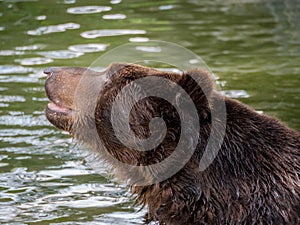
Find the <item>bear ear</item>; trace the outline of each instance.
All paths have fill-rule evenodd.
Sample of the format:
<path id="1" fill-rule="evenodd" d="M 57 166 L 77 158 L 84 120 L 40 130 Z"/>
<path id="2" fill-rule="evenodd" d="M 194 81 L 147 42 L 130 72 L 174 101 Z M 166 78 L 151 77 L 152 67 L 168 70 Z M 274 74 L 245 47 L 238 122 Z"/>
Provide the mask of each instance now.
<path id="1" fill-rule="evenodd" d="M 199 69 L 194 69 L 183 73 L 180 80 L 179 79 L 179 84 L 185 91 L 189 96 L 193 102 L 198 112 L 198 113 L 202 120 L 205 119 L 209 119 L 210 111 L 210 106 L 211 107 L 209 103 L 212 96 L 212 94 L 215 88 L 214 83 L 214 81 L 212 75 L 207 71 Z M 182 105 L 184 101 L 179 97 L 181 96 L 177 96 L 177 102 L 180 101 L 179 105 Z"/>
<path id="2" fill-rule="evenodd" d="M 122 63 L 113 63 L 111 64 L 110 64 L 108 68 L 107 68 L 105 72 L 107 77 L 112 77 L 120 72 L 120 70 L 121 70 L 128 66 L 130 64 Z"/>
<path id="3" fill-rule="evenodd" d="M 214 81 L 213 77 L 208 71 L 200 69 L 194 69 L 183 73 L 182 77 L 180 81 L 180 84 L 185 90 L 187 92 L 194 102 L 201 103 L 201 102 L 204 98 L 208 100 L 211 96 L 211 95 L 215 88 Z"/>

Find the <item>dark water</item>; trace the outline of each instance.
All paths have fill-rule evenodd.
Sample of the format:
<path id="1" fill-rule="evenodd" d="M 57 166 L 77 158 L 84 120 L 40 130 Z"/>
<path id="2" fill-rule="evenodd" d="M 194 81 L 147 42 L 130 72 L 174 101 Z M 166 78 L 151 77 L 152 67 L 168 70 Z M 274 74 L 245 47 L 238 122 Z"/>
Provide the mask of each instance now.
<path id="1" fill-rule="evenodd" d="M 277 117 L 295 129 L 300 130 L 300 6 L 300 2 L 296 0 L 281 1 L 277 0 L 260 1 L 256 0 L 200 1 L 193 0 L 187 1 L 144 1 L 54 0 L 1 0 L 0 6 L 0 224 L 140 224 L 143 213 L 133 207 L 124 186 L 116 184 L 104 176 L 105 171 L 99 174 L 80 155 L 81 147 L 66 134 L 52 127 L 46 119 L 43 110 L 48 101 L 43 89 L 44 78 L 41 70 L 49 66 L 88 66 L 102 54 L 124 43 L 153 40 L 160 40 L 174 42 L 191 50 L 202 57 L 216 75 L 225 93 L 250 105 L 258 111 Z"/>

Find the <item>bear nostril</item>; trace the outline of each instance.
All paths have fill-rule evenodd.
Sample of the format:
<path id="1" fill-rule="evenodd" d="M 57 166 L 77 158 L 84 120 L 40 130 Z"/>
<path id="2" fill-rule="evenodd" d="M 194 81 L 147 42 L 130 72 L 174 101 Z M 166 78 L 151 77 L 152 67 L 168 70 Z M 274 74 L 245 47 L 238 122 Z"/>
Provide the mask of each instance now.
<path id="1" fill-rule="evenodd" d="M 47 68 L 43 71 L 45 75 L 46 73 L 47 77 L 48 79 L 53 73 L 53 68 L 49 67 L 51 68 Z"/>

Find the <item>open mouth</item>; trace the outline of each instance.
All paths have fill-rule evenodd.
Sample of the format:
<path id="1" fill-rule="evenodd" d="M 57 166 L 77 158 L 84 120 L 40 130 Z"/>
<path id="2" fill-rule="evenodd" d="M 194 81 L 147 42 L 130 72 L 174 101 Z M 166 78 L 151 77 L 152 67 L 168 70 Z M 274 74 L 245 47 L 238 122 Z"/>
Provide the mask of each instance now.
<path id="1" fill-rule="evenodd" d="M 71 130 L 73 122 L 73 110 L 69 108 L 62 106 L 59 105 L 50 100 L 50 103 L 48 103 L 45 112 L 46 116 L 49 121 L 55 126 L 60 129 L 67 131 L 71 133 Z"/>
<path id="2" fill-rule="evenodd" d="M 46 107 L 45 114 L 48 120 L 55 126 L 71 133 L 73 124 L 76 122 L 79 114 L 78 111 L 84 111 L 85 114 L 79 116 L 86 116 L 93 113 L 93 111 L 87 111 L 87 108 L 97 99 L 99 92 L 99 85 L 103 84 L 106 78 L 103 72 L 98 72 L 84 68 L 70 67 L 53 67 L 43 70 L 47 77 L 45 84 L 45 91 L 49 101 Z"/>
<path id="3" fill-rule="evenodd" d="M 71 113 L 73 110 L 70 108 L 69 108 L 62 106 L 59 105 L 54 103 L 55 102 L 50 101 L 52 102 L 48 103 L 47 107 L 49 110 L 54 112 L 67 114 Z"/>

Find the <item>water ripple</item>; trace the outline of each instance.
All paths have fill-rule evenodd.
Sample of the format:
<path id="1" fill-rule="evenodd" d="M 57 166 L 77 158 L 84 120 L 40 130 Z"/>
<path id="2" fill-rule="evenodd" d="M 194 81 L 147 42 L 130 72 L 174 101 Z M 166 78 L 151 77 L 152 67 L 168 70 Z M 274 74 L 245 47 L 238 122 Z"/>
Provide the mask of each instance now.
<path id="1" fill-rule="evenodd" d="M 22 65 L 41 65 L 53 62 L 53 60 L 49 58 L 44 58 L 37 57 L 33 58 L 29 58 L 19 59 L 15 60 L 15 62 L 19 62 Z"/>
<path id="2" fill-rule="evenodd" d="M 144 30 L 138 30 L 120 29 L 105 29 L 101 30 L 96 30 L 88 31 L 81 33 L 81 35 L 82 37 L 90 39 L 90 38 L 94 38 L 108 36 L 117 36 L 121 35 L 138 34 L 144 34 L 147 32 Z"/>
<path id="3" fill-rule="evenodd" d="M 137 50 L 146 52 L 150 52 L 157 53 L 162 51 L 163 50 L 159 47 L 149 46 L 137 46 L 136 49 Z"/>
<path id="4" fill-rule="evenodd" d="M 0 163 L 0 167 L 5 167 L 9 165 L 8 163 Z"/>
<path id="5" fill-rule="evenodd" d="M 66 30 L 73 29 L 79 29 L 80 27 L 80 25 L 75 23 L 64 23 L 66 24 L 53 25 L 40 27 L 35 30 L 31 30 L 27 31 L 27 34 L 32 35 L 40 35 L 52 33 L 61 32 L 65 32 Z"/>
<path id="6" fill-rule="evenodd" d="M 22 96 L 16 96 L 18 95 L 12 96 L 1 96 L 0 94 L 0 102 L 24 102 L 27 100 Z"/>
<path id="7" fill-rule="evenodd" d="M 118 4 L 122 2 L 122 0 L 111 0 L 110 3 L 113 4 Z"/>
<path id="8" fill-rule="evenodd" d="M 84 54 L 81 52 L 75 52 L 67 50 L 60 50 L 56 51 L 50 51 L 40 52 L 37 54 L 43 55 L 45 57 L 55 59 L 67 59 L 76 58 L 81 56 Z"/>
<path id="9" fill-rule="evenodd" d="M 221 91 L 221 93 L 228 97 L 233 98 L 248 98 L 249 96 L 249 94 L 244 90 L 223 90 L 225 91 Z"/>
<path id="10" fill-rule="evenodd" d="M 76 3 L 76 0 L 64 0 L 64 2 L 62 3 L 67 4 L 72 4 Z"/>
<path id="11" fill-rule="evenodd" d="M 38 82 L 38 77 L 23 76 L 17 75 L 13 76 L 9 75 L 10 76 L 0 76 L 0 83 L 14 83 L 12 82 L 21 83 L 34 83 Z"/>
<path id="12" fill-rule="evenodd" d="M 117 19 L 126 19 L 126 15 L 122 14 L 108 14 L 106 15 L 105 15 L 101 18 L 106 19 L 112 20 Z"/>
<path id="13" fill-rule="evenodd" d="M 143 37 L 132 37 L 134 38 L 130 38 L 129 41 L 132 42 L 148 42 L 149 40 L 149 38 Z"/>
<path id="14" fill-rule="evenodd" d="M 176 6 L 172 5 L 161 5 L 163 6 L 159 6 L 159 10 L 170 10 L 174 8 Z"/>
<path id="15" fill-rule="evenodd" d="M 15 47 L 16 50 L 21 51 L 26 51 L 39 50 L 44 48 L 46 46 L 43 44 L 34 44 L 36 45 L 21 46 L 19 46 Z"/>
<path id="16" fill-rule="evenodd" d="M 19 55 L 23 55 L 26 54 L 22 51 L 7 50 L 0 50 L 0 56 L 10 56 Z"/>
<path id="17" fill-rule="evenodd" d="M 0 116 L 0 125 L 13 126 L 29 127 L 36 126 L 49 126 L 49 122 L 46 119 L 44 115 L 37 116 L 27 115 L 12 116 L 10 115 L 2 115 L 4 116 Z M 24 98 L 21 97 L 23 96 L 20 96 L 14 99 L 8 99 L 8 100 L 16 102 L 24 102 Z M 7 141 L 16 142 L 20 141 L 21 143 L 25 141 L 23 140 L 16 140 L 16 138 L 14 137 L 8 137 Z M 27 141 L 29 140 L 28 144 L 30 142 L 29 137 Z"/>
<path id="18" fill-rule="evenodd" d="M 0 102 L 0 108 L 4 108 L 9 107 L 9 104 L 3 103 Z"/>
<path id="19" fill-rule="evenodd" d="M 39 15 L 41 16 L 36 16 L 35 19 L 41 21 L 42 20 L 46 20 L 47 16 L 45 15 Z"/>
<path id="20" fill-rule="evenodd" d="M 20 184 L 15 188 L 10 188 L 7 190 L 3 191 L 4 196 L 0 198 L 2 200 L 9 200 L 13 206 L 11 207 L 5 207 L 0 213 L 0 221 L 19 221 L 24 215 L 28 215 L 27 222 L 48 222 L 51 220 L 58 221 L 58 218 L 69 217 L 69 210 L 62 210 L 66 207 L 71 208 L 96 208 L 94 209 L 105 208 L 114 206 L 121 207 L 121 211 L 128 210 L 128 197 L 119 197 L 120 191 L 123 192 L 123 190 L 119 188 L 114 188 L 114 190 L 108 191 L 109 196 L 102 194 L 106 186 L 111 186 L 111 184 L 99 184 L 76 185 L 64 181 L 64 183 L 53 182 L 57 190 L 56 192 L 51 192 L 48 194 L 41 194 L 40 190 L 50 187 L 46 184 L 52 184 L 49 182 L 39 182 L 41 185 L 39 189 L 35 188 L 23 188 Z M 122 224 L 140 224 L 145 211 L 139 212 L 135 209 L 130 207 L 130 212 L 117 212 L 105 214 L 105 218 L 102 218 L 95 223 L 91 221 L 87 221 L 86 223 L 72 222 L 68 222 L 50 223 L 53 224 L 116 224 L 122 219 Z M 24 168 L 20 168 L 20 170 L 14 173 L 15 177 L 18 174 L 22 174 L 26 176 L 35 176 L 34 173 L 27 172 Z M 13 179 L 11 183 L 18 185 L 18 183 L 13 181 L 16 179 L 10 176 L 9 179 Z M 19 199 L 27 200 L 23 202 Z M 18 204 L 14 204 L 14 202 L 18 202 Z"/>
<path id="21" fill-rule="evenodd" d="M 21 214 L 21 210 L 18 209 L 14 206 L 8 206 L 8 205 L 4 207 L 1 207 L 0 216 L 0 223 L 1 221 L 5 222 L 9 221 L 13 221 L 17 215 Z M 22 225 L 25 223 L 14 223 L 14 224 L 18 225 Z"/>
<path id="22" fill-rule="evenodd" d="M 105 51 L 108 45 L 106 44 L 83 44 L 79 45 L 75 45 L 69 46 L 68 50 L 69 49 L 71 51 L 86 53 L 92 52 L 96 52 Z"/>
<path id="23" fill-rule="evenodd" d="M 110 11 L 112 8 L 108 6 L 79 6 L 81 7 L 76 7 L 68 8 L 67 11 L 68 13 L 73 14 L 87 14 L 98 13 L 106 11 Z"/>

